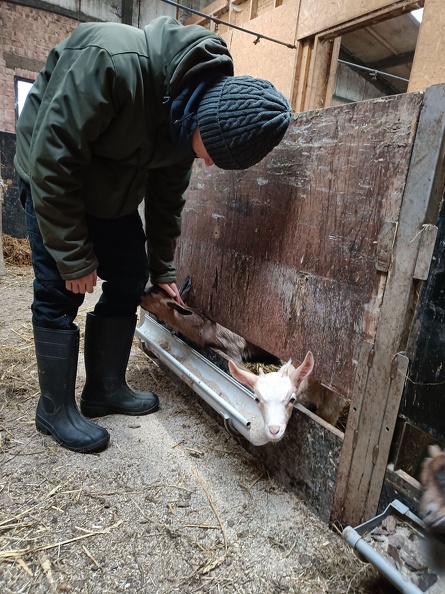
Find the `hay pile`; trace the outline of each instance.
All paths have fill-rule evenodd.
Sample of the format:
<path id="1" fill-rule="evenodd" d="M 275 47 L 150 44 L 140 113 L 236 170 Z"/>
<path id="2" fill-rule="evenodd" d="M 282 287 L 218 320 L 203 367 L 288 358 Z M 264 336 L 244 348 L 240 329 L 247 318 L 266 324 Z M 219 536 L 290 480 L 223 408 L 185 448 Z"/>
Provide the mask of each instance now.
<path id="1" fill-rule="evenodd" d="M 14 402 L 20 402 L 22 397 L 28 398 L 37 392 L 38 387 L 33 348 L 34 347 L 31 323 L 25 323 L 19 330 L 14 332 L 21 344 L 0 344 L 0 420 L 3 405 L 10 405 Z M 1 421 L 0 423 L 0 433 L 1 431 Z"/>
<path id="2" fill-rule="evenodd" d="M 28 239 L 16 238 L 6 234 L 2 235 L 3 252 L 5 264 L 16 266 L 31 266 L 31 251 Z"/>

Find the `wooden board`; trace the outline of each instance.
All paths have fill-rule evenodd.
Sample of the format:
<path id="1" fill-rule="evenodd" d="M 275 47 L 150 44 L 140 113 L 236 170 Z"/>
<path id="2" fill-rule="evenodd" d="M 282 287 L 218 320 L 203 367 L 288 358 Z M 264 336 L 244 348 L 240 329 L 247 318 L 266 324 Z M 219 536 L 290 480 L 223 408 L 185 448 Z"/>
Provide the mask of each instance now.
<path id="1" fill-rule="evenodd" d="M 362 341 L 374 339 L 386 274 L 376 270 L 378 235 L 385 221 L 397 220 L 410 158 L 421 96 L 411 94 L 303 113 L 295 117 L 282 143 L 260 164 L 246 171 L 227 172 L 197 164 L 194 171 L 183 216 L 183 232 L 178 246 L 176 263 L 180 280 L 191 274 L 193 284 L 190 303 L 201 307 L 207 315 L 285 360 L 301 361 L 308 349 L 313 350 L 316 362 L 314 374 L 330 387 L 346 396 L 351 394 Z"/>
<path id="2" fill-rule="evenodd" d="M 408 89 L 408 91 L 413 91 L 422 90 L 432 85 L 445 82 L 445 63 L 443 59 L 443 55 L 445 51 L 445 38 L 444 34 L 445 20 L 445 3 L 441 0 L 425 0 L 424 14 L 419 33 Z"/>

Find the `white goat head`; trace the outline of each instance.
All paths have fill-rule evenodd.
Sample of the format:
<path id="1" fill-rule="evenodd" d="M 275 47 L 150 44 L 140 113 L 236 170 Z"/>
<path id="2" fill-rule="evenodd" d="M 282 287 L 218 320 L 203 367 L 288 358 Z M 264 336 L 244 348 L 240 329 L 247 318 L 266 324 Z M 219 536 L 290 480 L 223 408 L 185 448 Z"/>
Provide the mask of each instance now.
<path id="1" fill-rule="evenodd" d="M 239 368 L 233 361 L 229 361 L 229 369 L 232 376 L 238 381 L 248 386 L 253 390 L 255 398 L 264 421 L 264 427 L 266 434 L 271 441 L 279 441 L 284 435 L 288 421 L 292 413 L 293 407 L 297 400 L 298 388 L 302 381 L 312 372 L 314 365 L 313 353 L 309 351 L 301 365 L 297 368 L 293 367 L 290 360 L 282 367 L 278 371 L 265 374 L 260 367 L 259 376 L 245 369 Z"/>
<path id="2" fill-rule="evenodd" d="M 436 533 L 445 534 L 445 453 L 436 445 L 429 445 L 429 457 L 423 461 L 420 480 L 423 488 L 422 495 L 419 504 L 420 514 L 422 518 L 429 530 Z"/>

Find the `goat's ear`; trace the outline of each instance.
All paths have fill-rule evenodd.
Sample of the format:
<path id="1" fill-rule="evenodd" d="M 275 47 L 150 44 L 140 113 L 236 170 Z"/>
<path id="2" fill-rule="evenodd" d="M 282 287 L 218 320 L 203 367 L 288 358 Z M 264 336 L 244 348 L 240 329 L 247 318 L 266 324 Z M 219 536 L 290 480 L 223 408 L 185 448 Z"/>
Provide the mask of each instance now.
<path id="1" fill-rule="evenodd" d="M 290 371 L 289 376 L 294 386 L 297 386 L 305 377 L 309 376 L 313 369 L 314 365 L 314 358 L 312 352 L 308 351 L 302 364 L 297 368 Z"/>
<path id="2" fill-rule="evenodd" d="M 183 307 L 175 301 L 173 300 L 174 301 L 170 301 L 166 304 L 171 308 L 174 309 L 180 314 L 185 316 L 192 315 L 193 312 Z"/>
<path id="3" fill-rule="evenodd" d="M 231 374 L 235 379 L 241 383 L 250 387 L 253 389 L 256 384 L 258 380 L 258 376 L 248 370 L 239 368 L 232 360 L 229 360 L 228 367 L 229 365 L 229 370 Z"/>
<path id="4" fill-rule="evenodd" d="M 289 359 L 286 364 L 282 366 L 280 370 L 279 370 L 282 376 L 287 375 L 285 374 L 290 375 L 292 370 L 294 369 L 292 366 L 292 359 Z"/>

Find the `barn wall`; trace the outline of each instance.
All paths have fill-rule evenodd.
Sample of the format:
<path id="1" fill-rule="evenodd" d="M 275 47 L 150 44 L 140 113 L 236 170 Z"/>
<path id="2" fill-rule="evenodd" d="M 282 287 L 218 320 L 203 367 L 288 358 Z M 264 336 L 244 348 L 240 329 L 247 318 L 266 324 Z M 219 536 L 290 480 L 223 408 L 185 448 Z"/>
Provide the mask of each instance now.
<path id="1" fill-rule="evenodd" d="M 0 5 L 0 18 L 2 29 L 2 34 L 0 50 L 0 84 L 1 88 L 0 125 L 0 130 L 4 132 L 15 133 L 16 110 L 15 105 L 15 76 L 33 80 L 44 65 L 47 56 L 51 48 L 70 34 L 78 23 L 69 18 L 40 10 L 3 1 Z"/>
<path id="2" fill-rule="evenodd" d="M 296 61 L 297 55 L 294 49 L 263 39 L 259 43 L 255 43 L 256 37 L 233 29 L 221 35 L 226 41 L 234 58 L 236 75 L 245 75 L 256 76 L 270 80 L 285 96 L 290 97 L 292 90 L 293 74 L 296 67 Z M 256 32 L 279 40 L 292 46 L 295 42 L 295 25 L 298 12 L 299 0 L 290 0 L 273 10 L 273 19 L 270 12 L 259 16 L 249 23 Z"/>
<path id="3" fill-rule="evenodd" d="M 16 177 L 13 161 L 15 149 L 16 97 L 16 77 L 33 81 L 43 66 L 51 48 L 71 33 L 77 24 L 72 18 L 26 6 L 8 2 L 0 2 L 0 20 L 2 31 L 0 41 L 0 171 L 3 182 L 2 221 L 2 232 L 20 238 L 26 237 L 26 229 L 24 213 L 19 201 L 16 186 Z"/>

